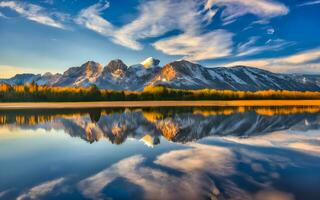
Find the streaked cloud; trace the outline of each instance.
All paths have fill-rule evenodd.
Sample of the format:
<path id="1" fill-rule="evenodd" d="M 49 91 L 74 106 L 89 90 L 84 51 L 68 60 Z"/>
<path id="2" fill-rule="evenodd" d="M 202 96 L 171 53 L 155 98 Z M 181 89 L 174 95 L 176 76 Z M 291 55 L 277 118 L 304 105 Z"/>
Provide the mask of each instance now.
<path id="1" fill-rule="evenodd" d="M 56 178 L 58 179 L 51 180 L 40 184 L 30 189 L 26 192 L 17 197 L 17 200 L 32 199 L 39 199 L 44 196 L 50 193 L 58 186 L 62 184 L 65 180 L 65 178 Z"/>
<path id="2" fill-rule="evenodd" d="M 138 8 L 139 14 L 137 18 L 132 20 L 131 22 L 120 27 L 115 27 L 107 20 L 101 17 L 101 12 L 109 8 L 109 1 L 100 2 L 82 10 L 76 20 L 77 23 L 84 26 L 105 36 L 110 37 L 113 42 L 132 49 L 135 50 L 141 50 L 144 46 L 137 40 L 160 36 L 172 30 L 180 30 L 192 33 L 198 32 L 202 23 L 205 19 L 198 13 L 199 3 L 195 1 L 188 0 L 184 1 L 158 0 L 141 3 Z"/>
<path id="3" fill-rule="evenodd" d="M 109 2 L 99 3 L 81 11 L 76 22 L 103 35 L 110 37 L 113 42 L 130 48 L 136 50 L 141 50 L 144 46 L 138 40 L 146 38 L 150 38 L 160 36 L 172 30 L 180 30 L 184 33 L 171 37 L 160 40 L 152 44 L 157 49 L 169 55 L 180 55 L 191 60 L 200 60 L 220 57 L 229 55 L 232 47 L 232 34 L 224 30 L 217 30 L 206 33 L 202 33 L 201 29 L 202 24 L 209 20 L 207 16 L 203 16 L 198 12 L 199 8 L 199 2 L 190 0 L 184 1 L 156 0 L 141 4 L 139 7 L 139 16 L 131 22 L 121 27 L 116 28 L 107 21 L 99 16 L 99 12 L 109 7 Z M 216 14 L 211 11 L 210 16 Z"/>
<path id="4" fill-rule="evenodd" d="M 201 15 L 197 12 L 199 4 L 195 1 L 186 0 L 184 1 L 158 0 L 152 1 L 141 4 L 139 8 L 140 14 L 138 17 L 128 24 L 120 28 L 116 33 L 116 41 L 120 44 L 125 44 L 126 39 L 136 40 L 160 36 L 170 31 L 175 30 L 180 30 L 184 32 L 192 33 L 196 33 L 201 28 L 201 24 L 204 20 Z"/>
<path id="5" fill-rule="evenodd" d="M 314 0 L 316 1 L 311 1 L 300 4 L 297 6 L 308 6 L 313 5 L 320 4 L 320 0 Z"/>
<path id="6" fill-rule="evenodd" d="M 153 45 L 156 49 L 161 51 L 166 54 L 171 55 L 182 55 L 185 59 L 193 61 L 203 60 L 210 59 L 227 56 L 231 54 L 232 48 L 232 38 L 233 34 L 224 30 L 216 30 L 203 34 L 195 35 L 183 34 L 169 38 L 163 39 L 156 42 Z"/>
<path id="7" fill-rule="evenodd" d="M 283 191 L 280 191 L 272 189 L 267 189 L 269 190 L 264 190 L 259 192 L 255 195 L 253 199 L 258 200 L 293 200 L 295 199 L 294 195 Z"/>
<path id="8" fill-rule="evenodd" d="M 283 4 L 275 1 L 267 0 L 258 0 L 254 1 L 242 0 L 207 0 L 205 4 L 205 9 L 209 9 L 213 7 L 217 7 L 224 8 L 221 14 L 222 20 L 227 24 L 232 22 L 237 19 L 237 18 L 247 14 L 252 14 L 257 16 L 261 18 L 270 18 L 278 16 L 285 15 L 289 12 L 289 8 L 287 7 Z"/>
<path id="9" fill-rule="evenodd" d="M 268 30 L 267 28 L 267 34 L 272 35 L 274 34 L 275 30 L 273 28 L 269 28 Z"/>
<path id="10" fill-rule="evenodd" d="M 320 133 L 316 131 L 311 131 L 306 134 L 301 134 L 292 132 L 288 133 L 287 131 L 280 131 L 278 132 L 274 132 L 270 134 L 262 135 L 255 137 L 242 138 L 230 136 L 224 138 L 225 140 L 248 145 L 257 146 L 269 147 L 284 148 L 297 150 L 305 152 L 314 155 L 319 156 L 320 148 L 317 144 L 311 141 L 320 141 Z"/>
<path id="11" fill-rule="evenodd" d="M 271 51 L 278 51 L 284 48 L 295 44 L 294 42 L 290 42 L 280 39 L 271 39 L 267 40 L 264 44 L 260 45 L 255 45 L 259 38 L 255 36 L 250 38 L 249 39 L 248 41 L 244 43 L 240 43 L 238 46 L 236 56 L 243 56 L 254 55 L 262 52 Z"/>
<path id="12" fill-rule="evenodd" d="M 98 3 L 93 5 L 85 9 L 81 10 L 78 16 L 75 20 L 75 22 L 86 27 L 87 28 L 106 36 L 111 36 L 114 32 L 114 28 L 112 24 L 100 16 L 101 12 L 102 12 L 108 8 L 109 8 L 109 2 L 100 2 Z"/>
<path id="13" fill-rule="evenodd" d="M 277 51 L 292 45 L 284 40 L 276 39 L 271 40 L 264 44 L 256 45 L 253 41 L 241 42 L 237 41 L 233 36 L 239 33 L 233 33 L 224 26 L 238 20 L 245 15 L 255 15 L 254 22 L 249 23 L 250 28 L 253 24 L 264 24 L 269 23 L 271 18 L 285 15 L 289 12 L 289 8 L 283 3 L 273 0 L 260 0 L 256 1 L 236 0 L 160 0 L 140 1 L 136 9 L 138 14 L 124 25 L 117 25 L 110 21 L 104 17 L 105 12 L 114 12 L 110 3 L 106 0 L 102 0 L 90 6 L 83 8 L 74 17 L 74 22 L 79 25 L 98 33 L 106 37 L 115 44 L 123 46 L 133 50 L 142 50 L 146 45 L 150 45 L 156 49 L 167 55 L 178 56 L 193 61 L 207 60 L 232 56 L 242 56 L 255 55 L 267 51 Z M 9 0 L 0 2 L 0 7 L 12 9 L 24 17 L 30 20 L 53 27 L 65 29 L 65 22 L 69 22 L 71 17 L 67 14 L 59 12 L 53 12 L 38 5 L 33 4 L 20 1 Z M 276 31 L 272 28 L 262 30 L 271 35 Z M 53 0 L 43 0 L 42 3 L 51 5 Z M 155 40 L 148 44 L 145 40 L 150 38 Z M 209 26 L 213 24 L 217 26 L 213 29 Z M 223 22 L 217 20 L 219 16 Z"/>
<path id="14" fill-rule="evenodd" d="M 301 64 L 317 60 L 318 59 L 320 59 L 320 48 L 315 48 L 317 49 L 310 50 L 293 55 L 283 58 L 280 59 L 281 62 L 292 64 Z"/>
<path id="15" fill-rule="evenodd" d="M 211 59 L 223 57 L 230 55 L 233 49 L 232 33 L 222 29 L 210 30 L 212 31 L 205 30 L 207 25 L 213 23 L 212 19 L 217 13 L 219 9 L 223 9 L 222 16 L 223 20 L 227 23 L 234 20 L 238 17 L 249 13 L 256 15 L 261 18 L 271 18 L 277 16 L 284 15 L 289 12 L 288 8 L 283 4 L 265 0 L 250 2 L 238 0 L 234 1 L 211 1 L 213 0 L 202 1 L 184 0 L 186 1 L 163 0 L 155 0 L 141 3 L 138 7 L 139 13 L 137 17 L 127 24 L 117 27 L 102 17 L 103 11 L 110 7 L 109 1 L 100 2 L 82 10 L 75 21 L 79 24 L 84 26 L 109 38 L 115 43 L 135 50 L 139 50 L 143 49 L 143 44 L 139 41 L 143 39 L 159 37 L 171 31 L 178 30 L 182 33 L 155 41 L 152 45 L 158 50 L 168 55 L 174 55 L 183 56 L 183 58 L 195 61 Z M 262 48 L 258 48 L 249 51 L 254 52 L 259 52 L 265 50 Z M 275 50 L 275 47 L 268 47 Z"/>
<path id="16" fill-rule="evenodd" d="M 54 0 L 43 0 L 43 3 L 50 4 L 48 5 L 53 5 L 54 4 Z"/>
<path id="17" fill-rule="evenodd" d="M 58 28 L 65 29 L 65 27 L 59 20 L 54 18 L 58 18 L 58 16 L 55 17 L 54 14 L 49 13 L 49 12 L 42 7 L 37 5 L 23 2 L 13 1 L 1 1 L 0 4 L 0 8 L 8 8 L 18 13 L 22 16 L 32 21 L 49 26 L 55 27 Z"/>
<path id="18" fill-rule="evenodd" d="M 213 172 L 218 176 L 226 176 L 235 173 L 233 163 L 233 155 L 231 151 L 225 148 L 196 144 L 190 148 L 183 150 L 172 151 L 162 154 L 155 159 L 154 164 L 182 172 L 180 177 L 159 168 L 153 168 L 145 164 L 146 158 L 141 155 L 137 155 L 126 158 L 99 172 L 98 173 L 86 178 L 79 182 L 78 188 L 85 197 L 92 199 L 106 199 L 107 197 L 103 195 L 103 189 L 109 185 L 114 179 L 121 177 L 142 188 L 145 199 L 196 199 L 205 194 L 211 195 L 212 191 L 216 192 L 212 195 L 219 195 L 220 193 L 213 180 L 202 174 Z M 161 192 L 158 191 L 161 187 Z"/>
<path id="19" fill-rule="evenodd" d="M 7 19 L 9 17 L 5 16 L 1 11 L 0 14 L 0 18 L 3 17 L 1 18 L 6 18 Z"/>
<path id="20" fill-rule="evenodd" d="M 107 199 L 108 197 L 102 191 L 118 178 L 123 178 L 130 183 L 138 186 L 146 199 L 198 199 L 203 197 L 215 199 L 226 199 L 226 196 L 231 199 L 293 199 L 293 195 L 283 191 L 275 190 L 272 186 L 273 182 L 279 178 L 278 170 L 293 166 L 303 166 L 303 163 L 300 165 L 293 159 L 284 155 L 275 155 L 258 151 L 253 151 L 245 145 L 232 145 L 220 146 L 201 144 L 188 144 L 185 149 L 174 150 L 163 153 L 157 156 L 153 161 L 152 165 L 141 155 L 136 155 L 123 159 L 109 167 L 80 181 L 77 185 L 83 196 L 90 199 Z M 240 164 L 246 164 L 255 172 L 253 176 L 242 172 L 236 167 Z M 243 184 L 253 184 L 257 189 L 254 191 L 248 191 L 237 182 L 239 179 L 243 180 Z M 216 140 L 222 142 L 226 142 L 213 137 L 212 140 Z M 229 140 L 228 145 L 234 141 Z M 220 185 L 216 185 L 216 179 Z"/>
<path id="21" fill-rule="evenodd" d="M 319 72 L 320 68 L 320 48 L 316 48 L 309 50 L 305 51 L 291 55 L 283 57 L 275 58 L 263 58 L 259 59 L 249 60 L 238 61 L 226 64 L 225 66 L 228 66 L 243 65 L 256 67 L 277 72 L 301 72 L 301 71 L 313 73 L 311 72 Z"/>

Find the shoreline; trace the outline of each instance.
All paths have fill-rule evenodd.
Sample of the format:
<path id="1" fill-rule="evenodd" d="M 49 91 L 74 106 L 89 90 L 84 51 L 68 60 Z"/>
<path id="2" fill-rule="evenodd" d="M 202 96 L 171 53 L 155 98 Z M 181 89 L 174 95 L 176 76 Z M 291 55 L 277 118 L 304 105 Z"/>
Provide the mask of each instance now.
<path id="1" fill-rule="evenodd" d="M 320 106 L 320 100 L 239 100 L 217 101 L 211 100 L 213 101 L 111 101 L 89 102 L 12 102 L 0 103 L 0 109 L 47 109 L 70 108 L 92 108 L 125 107 L 191 107 L 216 106 L 220 107 L 237 106 L 255 106 L 259 107 L 266 106 Z"/>

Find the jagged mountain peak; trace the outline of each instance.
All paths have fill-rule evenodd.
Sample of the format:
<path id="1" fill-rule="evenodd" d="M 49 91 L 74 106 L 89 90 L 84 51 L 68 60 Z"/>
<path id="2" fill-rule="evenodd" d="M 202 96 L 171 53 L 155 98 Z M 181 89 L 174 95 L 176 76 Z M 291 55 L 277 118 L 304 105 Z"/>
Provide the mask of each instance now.
<path id="1" fill-rule="evenodd" d="M 143 65 L 144 68 L 149 68 L 159 66 L 160 60 L 156 59 L 152 57 L 148 57 L 148 58 L 141 62 L 140 64 Z"/>
<path id="2" fill-rule="evenodd" d="M 204 68 L 204 67 L 198 64 L 193 63 L 185 60 L 177 60 L 179 61 L 174 61 L 165 65 L 162 69 L 161 73 L 161 77 L 160 80 L 170 81 L 171 80 L 178 77 L 188 76 L 197 75 L 194 73 L 201 73 L 202 68 Z"/>
<path id="3" fill-rule="evenodd" d="M 184 72 L 198 70 L 200 68 L 205 68 L 202 65 L 198 64 L 185 60 L 177 60 L 179 61 L 174 61 L 165 65 L 164 67 L 168 67 L 168 68 L 170 67 L 175 70 L 177 71 Z"/>
<path id="4" fill-rule="evenodd" d="M 37 75 L 38 74 L 27 73 L 23 73 L 21 74 L 17 74 L 12 78 L 30 78 Z"/>
<path id="5" fill-rule="evenodd" d="M 143 61 L 142 64 L 133 65 L 129 67 L 120 59 L 112 60 L 103 69 L 102 65 L 93 61 L 89 61 L 78 67 L 71 67 L 62 74 L 55 74 L 47 73 L 43 75 L 27 74 L 19 74 L 9 79 L 1 79 L 0 81 L 11 85 L 24 84 L 34 81 L 40 85 L 63 86 L 78 86 L 87 87 L 96 84 L 99 88 L 114 90 L 142 90 L 146 87 L 160 85 L 172 88 L 181 89 L 204 89 L 239 90 L 244 91 L 271 90 L 287 90 L 310 91 L 320 91 L 320 76 L 316 75 L 312 76 L 292 74 L 282 74 L 269 72 L 269 71 L 253 67 L 242 66 L 209 68 L 186 60 L 178 60 L 167 64 L 162 68 L 158 66 L 159 61 L 151 57 Z"/>
<path id="6" fill-rule="evenodd" d="M 42 75 L 45 77 L 49 77 L 54 75 L 50 72 L 47 72 Z"/>
<path id="7" fill-rule="evenodd" d="M 85 62 L 85 63 L 80 66 L 82 67 L 101 67 L 103 66 L 99 63 L 94 61 L 89 61 Z"/>
<path id="8" fill-rule="evenodd" d="M 103 68 L 103 66 L 99 63 L 92 61 L 88 61 L 86 62 L 80 66 L 76 67 L 72 67 L 65 71 L 60 77 L 57 75 L 53 77 L 52 78 L 53 83 L 51 84 L 58 86 L 84 86 L 84 87 L 92 85 L 95 82 L 102 72 Z"/>
<path id="9" fill-rule="evenodd" d="M 118 70 L 126 71 L 128 67 L 123 61 L 119 59 L 114 59 L 116 60 L 112 60 L 107 64 L 106 69 L 107 71 L 112 73 Z"/>
<path id="10" fill-rule="evenodd" d="M 72 67 L 67 70 L 63 73 L 63 76 L 67 77 L 68 76 L 72 77 L 83 76 L 89 77 L 91 76 L 95 76 L 100 73 L 101 73 L 103 68 L 101 64 L 93 61 L 87 61 L 79 67 Z"/>
<path id="11" fill-rule="evenodd" d="M 89 76 L 93 75 L 94 76 L 99 76 L 103 69 L 103 67 L 100 63 L 92 62 L 93 61 L 89 62 L 86 65 L 86 72 Z"/>
<path id="12" fill-rule="evenodd" d="M 122 78 L 126 76 L 126 72 L 128 68 L 128 67 L 123 61 L 119 59 L 114 59 L 116 60 L 111 60 L 104 69 L 103 72 L 103 77 L 105 77 L 109 75 L 107 74 L 111 74 L 112 77 L 118 79 L 118 78 Z"/>
<path id="13" fill-rule="evenodd" d="M 95 73 L 101 73 L 103 68 L 103 66 L 99 63 L 92 61 L 88 61 L 82 65 L 81 66 L 80 68 L 84 69 L 86 74 L 90 76 L 91 75 Z"/>

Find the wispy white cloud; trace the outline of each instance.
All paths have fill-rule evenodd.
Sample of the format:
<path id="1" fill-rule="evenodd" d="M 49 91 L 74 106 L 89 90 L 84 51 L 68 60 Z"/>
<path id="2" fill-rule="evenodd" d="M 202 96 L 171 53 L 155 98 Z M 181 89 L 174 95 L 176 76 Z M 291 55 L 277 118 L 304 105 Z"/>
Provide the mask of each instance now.
<path id="1" fill-rule="evenodd" d="M 313 5 L 320 4 L 320 0 L 314 0 L 316 1 L 311 1 L 300 4 L 297 6 L 308 6 Z"/>
<path id="2" fill-rule="evenodd" d="M 58 18 L 59 17 L 56 12 L 56 14 L 47 13 L 49 12 L 44 9 L 44 8 L 37 5 L 28 3 L 13 1 L 1 1 L 0 4 L 0 8 L 9 8 L 20 14 L 22 16 L 32 21 L 42 24 L 58 28 L 65 29 L 65 27 L 59 20 L 55 19 L 54 18 L 54 17 Z"/>
<path id="3" fill-rule="evenodd" d="M 232 34 L 223 30 L 218 30 L 205 33 L 202 33 L 202 27 L 204 23 L 208 23 L 209 17 L 215 15 L 214 11 L 207 12 L 202 16 L 199 10 L 200 5 L 198 1 L 193 1 L 189 0 L 183 1 L 159 0 L 142 3 L 139 7 L 139 16 L 131 22 L 121 27 L 116 27 L 100 16 L 102 11 L 109 7 L 109 2 L 96 4 L 81 11 L 76 21 L 77 23 L 82 25 L 103 35 L 110 37 L 113 42 L 130 48 L 135 50 L 139 50 L 143 48 L 142 44 L 138 42 L 141 39 L 161 36 L 166 33 L 173 30 L 180 30 L 184 33 L 175 36 L 157 41 L 152 45 L 157 49 L 169 55 L 181 55 L 191 60 L 198 60 L 214 58 L 229 55 L 232 47 Z"/>
<path id="4" fill-rule="evenodd" d="M 204 19 L 202 17 L 198 12 L 198 5 L 197 1 L 192 1 L 188 0 L 184 1 L 158 0 L 152 1 L 141 4 L 139 8 L 140 14 L 137 18 L 130 23 L 123 26 L 116 32 L 116 36 L 115 40 L 120 44 L 126 44 L 127 39 L 136 41 L 140 39 L 160 36 L 172 30 L 180 30 L 184 32 L 193 33 L 198 32 Z"/>
<path id="5" fill-rule="evenodd" d="M 58 186 L 62 184 L 65 180 L 65 178 L 60 178 L 56 179 L 42 183 L 39 185 L 35 186 L 26 192 L 17 197 L 17 200 L 32 199 L 39 199 L 47 194 L 51 192 Z"/>
<path id="6" fill-rule="evenodd" d="M 249 48 L 255 45 L 259 38 L 260 37 L 254 36 L 252 38 L 251 36 L 248 40 L 248 41 L 241 43 L 238 44 L 237 49 L 239 53 L 247 52 Z"/>
<path id="7" fill-rule="evenodd" d="M 302 134 L 291 132 L 289 133 L 285 131 L 281 131 L 277 132 L 274 132 L 270 134 L 265 135 L 261 135 L 257 137 L 252 137 L 244 138 L 234 137 L 232 136 L 224 137 L 225 140 L 248 145 L 257 146 L 273 147 L 280 148 L 293 149 L 306 152 L 307 153 L 311 154 L 315 154 L 316 156 L 320 156 L 320 146 L 309 141 L 320 141 L 320 133 L 316 131 L 311 132 L 313 131 L 308 132 L 308 134 Z"/>
<path id="8" fill-rule="evenodd" d="M 166 54 L 171 55 L 182 55 L 186 59 L 193 61 L 203 60 L 210 59 L 227 56 L 231 54 L 232 48 L 232 36 L 234 35 L 224 30 L 216 30 L 203 34 L 195 35 L 187 34 L 183 34 L 176 36 L 160 40 L 154 43 L 153 45 L 156 49 L 161 51 Z"/>
<path id="9" fill-rule="evenodd" d="M 237 51 L 236 56 L 243 56 L 254 55 L 262 52 L 269 51 L 278 51 L 284 48 L 296 44 L 293 42 L 288 42 L 284 40 L 280 39 L 271 39 L 267 41 L 263 44 L 258 46 L 254 44 L 257 42 L 258 38 L 259 37 L 250 37 L 248 41 L 244 43 L 240 43 L 237 48 Z"/>
<path id="10" fill-rule="evenodd" d="M 109 2 L 100 2 L 82 10 L 76 20 L 77 23 L 82 25 L 105 36 L 111 37 L 113 42 L 130 48 L 135 50 L 139 50 L 143 48 L 142 44 L 137 41 L 140 39 L 161 36 L 169 31 L 178 29 L 183 31 L 194 32 L 198 30 L 202 24 L 203 20 L 197 10 L 199 5 L 196 1 L 187 0 L 185 1 L 157 0 L 145 2 L 138 7 L 139 13 L 138 17 L 129 23 L 121 27 L 115 27 L 107 20 L 101 17 L 102 11 L 106 10 L 109 6 Z"/>
<path id="11" fill-rule="evenodd" d="M 314 60 L 320 59 L 320 48 L 315 48 L 317 49 L 314 49 L 299 53 L 283 58 L 280 59 L 281 62 L 292 64 L 301 64 L 306 63 L 312 61 L 316 61 Z"/>
<path id="12" fill-rule="evenodd" d="M 289 8 L 284 5 L 284 4 L 277 2 L 269 0 L 258 0 L 254 1 L 248 0 L 207 0 L 205 6 L 206 9 L 209 9 L 213 7 L 218 7 L 223 8 L 223 10 L 221 16 L 223 21 L 228 24 L 229 22 L 233 22 L 235 20 L 239 17 L 248 14 L 252 14 L 257 16 L 261 18 L 270 18 L 278 16 L 285 15 L 289 12 Z"/>
<path id="13" fill-rule="evenodd" d="M 100 16 L 101 13 L 108 8 L 109 8 L 109 3 L 107 2 L 100 2 L 98 3 L 93 5 L 85 9 L 81 10 L 78 16 L 75 20 L 75 22 L 86 27 L 87 28 L 106 36 L 112 36 L 114 32 L 114 28 L 112 24 Z"/>
<path id="14" fill-rule="evenodd" d="M 53 5 L 54 1 L 55 0 L 43 0 L 43 3 L 50 4 L 48 5 Z"/>
<path id="15" fill-rule="evenodd" d="M 297 53 L 296 54 L 278 58 L 269 58 L 249 60 L 238 61 L 225 64 L 227 66 L 244 65 L 256 67 L 277 72 L 301 72 L 301 71 L 313 73 L 318 73 L 320 70 L 320 48 L 317 48 L 313 49 Z"/>
<path id="16" fill-rule="evenodd" d="M 255 21 L 254 21 L 250 24 L 252 25 L 257 24 L 264 25 L 269 23 L 271 22 L 267 19 L 260 19 Z"/>
<path id="17" fill-rule="evenodd" d="M 283 169 L 289 166 L 297 166 L 295 161 L 285 156 L 267 154 L 238 146 L 234 147 L 230 147 L 201 144 L 190 144 L 184 149 L 168 151 L 157 156 L 153 161 L 153 165 L 159 167 L 150 167 L 150 164 L 146 164 L 146 158 L 140 155 L 137 155 L 126 158 L 99 172 L 82 180 L 78 184 L 78 188 L 85 197 L 92 199 L 105 199 L 109 198 L 102 191 L 117 178 L 124 178 L 130 183 L 138 186 L 146 199 L 198 199 L 204 195 L 213 199 L 225 199 L 225 193 L 231 199 L 263 199 L 262 197 L 269 199 L 294 199 L 292 194 L 276 190 L 271 187 L 273 181 L 279 177 L 277 173 L 278 169 Z M 239 178 L 252 184 L 258 188 L 255 192 L 249 191 L 242 187 L 230 177 L 235 175 Z M 255 170 L 254 178 L 246 173 L 238 172 L 236 166 L 240 164 L 245 164 Z M 169 169 L 180 172 L 178 176 L 163 169 Z M 212 140 L 224 141 L 213 137 Z M 219 180 L 219 186 L 214 182 Z"/>
<path id="18" fill-rule="evenodd" d="M 272 28 L 268 28 L 267 30 L 267 34 L 272 35 L 274 34 L 275 30 Z"/>
<path id="19" fill-rule="evenodd" d="M 5 16 L 1 11 L 0 14 L 0 18 L 3 17 L 1 18 L 6 18 L 7 19 L 9 17 Z"/>
<path id="20" fill-rule="evenodd" d="M 75 21 L 79 24 L 100 34 L 110 38 L 114 43 L 136 50 L 140 50 L 144 47 L 140 40 L 148 38 L 153 38 L 161 36 L 171 31 L 178 30 L 182 32 L 180 34 L 155 41 L 152 46 L 166 54 L 171 55 L 180 55 L 187 59 L 196 61 L 199 60 L 212 59 L 230 55 L 233 49 L 232 33 L 225 30 L 219 29 L 210 31 L 206 30 L 206 26 L 211 23 L 214 16 L 216 16 L 218 10 L 222 9 L 222 16 L 225 24 L 237 19 L 237 17 L 250 13 L 266 20 L 270 18 L 288 13 L 288 8 L 283 4 L 271 1 L 263 0 L 250 2 L 242 0 L 228 0 L 224 1 L 220 0 L 203 0 L 199 1 L 189 0 L 182 1 L 168 0 L 154 0 L 152 1 L 142 2 L 138 7 L 138 16 L 130 22 L 120 27 L 114 25 L 102 17 L 103 12 L 110 7 L 109 1 L 101 1 L 81 11 Z M 251 50 L 254 51 L 262 51 L 263 48 Z"/>
<path id="21" fill-rule="evenodd" d="M 216 15 L 218 11 L 218 9 L 210 9 L 212 8 L 205 10 L 204 15 L 205 15 L 205 19 L 207 22 L 207 24 L 210 24 L 211 23 L 214 16 L 216 16 Z"/>
<path id="22" fill-rule="evenodd" d="M 119 177 L 123 177 L 131 183 L 140 186 L 146 199 L 196 199 L 204 193 L 209 193 L 214 190 L 218 195 L 219 191 L 212 180 L 210 178 L 203 176 L 203 174 L 213 172 L 218 176 L 229 175 L 235 173 L 232 161 L 233 155 L 231 151 L 225 148 L 213 147 L 197 144 L 189 149 L 173 151 L 160 155 L 154 162 L 154 164 L 179 171 L 184 174 L 180 176 L 175 176 L 163 170 L 149 167 L 145 163 L 146 158 L 140 155 L 133 156 L 126 158 L 103 170 L 102 171 L 79 182 L 78 187 L 81 193 L 86 197 L 92 199 L 104 199 L 109 198 L 103 195 L 103 189 L 107 186 L 114 180 Z M 161 192 L 158 191 L 161 187 Z"/>

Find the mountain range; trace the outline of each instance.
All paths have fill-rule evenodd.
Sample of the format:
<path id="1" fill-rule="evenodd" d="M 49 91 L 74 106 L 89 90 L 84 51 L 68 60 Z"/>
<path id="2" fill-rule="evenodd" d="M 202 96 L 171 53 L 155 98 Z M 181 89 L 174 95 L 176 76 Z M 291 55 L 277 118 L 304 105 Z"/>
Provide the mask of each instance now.
<path id="1" fill-rule="evenodd" d="M 0 79 L 0 82 L 12 85 L 24 84 L 34 82 L 40 85 L 56 86 L 87 87 L 95 85 L 102 89 L 142 91 L 147 86 L 163 86 L 178 89 L 208 89 L 231 90 L 249 91 L 268 90 L 283 90 L 306 91 L 320 91 L 320 75 L 298 74 L 287 74 L 275 73 L 257 68 L 244 66 L 222 67 L 209 68 L 201 65 L 184 60 L 180 60 L 169 63 L 159 67 L 160 60 L 150 57 L 139 64 L 128 66 L 122 61 L 118 59 L 111 61 L 105 66 L 93 61 L 89 61 L 80 66 L 68 68 L 63 74 L 53 74 L 49 72 L 42 74 L 18 74 L 11 78 L 7 79 Z"/>
<path id="2" fill-rule="evenodd" d="M 4 126 L 11 127 L 18 127 L 22 129 L 32 129 L 61 130 L 73 137 L 78 137 L 90 143 L 101 140 L 106 139 L 115 144 L 121 144 L 128 138 L 133 138 L 145 142 L 149 147 L 158 144 L 161 136 L 172 142 L 183 143 L 194 141 L 210 136 L 217 136 L 224 137 L 233 136 L 241 138 L 245 138 L 268 134 L 273 132 L 291 130 L 293 133 L 299 131 L 310 131 L 319 130 L 320 126 L 320 117 L 319 108 L 304 107 L 278 108 L 243 108 L 213 108 L 209 109 L 193 108 L 185 108 L 181 110 L 174 108 L 165 108 L 153 110 L 134 109 L 102 110 L 96 109 L 84 110 L 39 110 L 26 110 L 22 115 L 20 111 L 3 111 L 0 115 L 0 127 Z"/>

